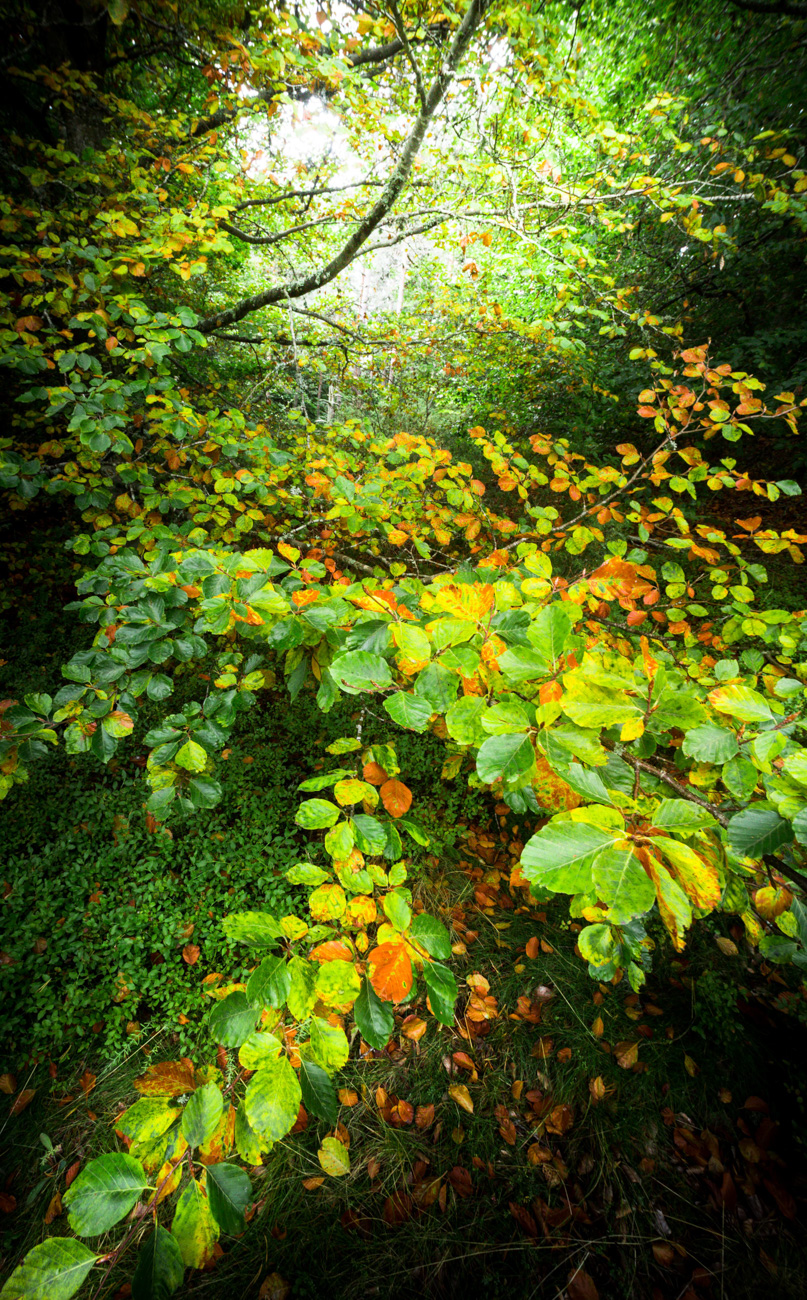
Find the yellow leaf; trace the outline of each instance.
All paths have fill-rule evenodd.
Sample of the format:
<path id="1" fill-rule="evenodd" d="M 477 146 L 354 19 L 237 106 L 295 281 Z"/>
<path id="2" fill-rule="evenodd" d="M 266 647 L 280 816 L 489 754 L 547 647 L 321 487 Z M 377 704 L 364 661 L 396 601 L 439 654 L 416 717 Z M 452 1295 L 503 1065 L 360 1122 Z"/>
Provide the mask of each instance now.
<path id="1" fill-rule="evenodd" d="M 639 717 L 634 717 L 625 721 L 621 728 L 620 739 L 623 742 L 628 742 L 638 738 L 643 734 L 645 727 L 643 718 Z"/>
<path id="2" fill-rule="evenodd" d="M 450 1097 L 462 1108 L 468 1113 L 472 1114 L 474 1110 L 474 1104 L 466 1085 L 454 1084 L 449 1086 L 448 1092 Z"/>

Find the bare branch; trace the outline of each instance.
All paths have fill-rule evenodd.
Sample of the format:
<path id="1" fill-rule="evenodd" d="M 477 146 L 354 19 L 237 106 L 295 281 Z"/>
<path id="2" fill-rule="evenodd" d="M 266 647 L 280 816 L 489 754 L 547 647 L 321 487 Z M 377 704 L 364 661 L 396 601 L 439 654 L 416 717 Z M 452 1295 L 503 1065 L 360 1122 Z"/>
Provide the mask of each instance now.
<path id="1" fill-rule="evenodd" d="M 416 157 L 431 121 L 443 100 L 461 62 L 467 52 L 476 29 L 492 0 L 472 0 L 459 26 L 446 59 L 432 82 L 426 97 L 426 107 L 419 115 L 401 151 L 398 162 L 379 199 L 336 255 L 320 270 L 302 278 L 244 299 L 233 307 L 205 319 L 197 327 L 203 334 L 234 324 L 252 313 L 277 302 L 303 297 L 329 283 L 352 262 L 404 191 Z"/>

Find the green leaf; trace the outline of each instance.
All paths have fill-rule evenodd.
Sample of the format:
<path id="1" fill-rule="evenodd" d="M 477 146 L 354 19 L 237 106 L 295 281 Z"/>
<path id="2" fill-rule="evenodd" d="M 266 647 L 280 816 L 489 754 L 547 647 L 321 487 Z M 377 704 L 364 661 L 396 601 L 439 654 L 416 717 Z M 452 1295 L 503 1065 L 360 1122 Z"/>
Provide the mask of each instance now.
<path id="1" fill-rule="evenodd" d="M 318 1151 L 318 1160 L 324 1172 L 333 1177 L 346 1175 L 350 1170 L 350 1159 L 348 1150 L 338 1138 L 331 1136 L 326 1136 L 323 1140 L 322 1144 Z"/>
<path id="2" fill-rule="evenodd" d="M 173 1106 L 165 1097 L 143 1097 L 135 1103 L 116 1119 L 115 1127 L 133 1142 L 149 1141 L 159 1137 L 169 1129 L 181 1112 L 179 1107 Z"/>
<path id="3" fill-rule="evenodd" d="M 316 1016 L 311 1019 L 310 1032 L 310 1047 L 316 1062 L 330 1075 L 345 1066 L 349 1053 L 349 1046 L 344 1030 L 330 1024 L 325 1020 Z"/>
<path id="4" fill-rule="evenodd" d="M 531 737 L 527 734 L 490 735 L 480 747 L 476 762 L 477 776 L 487 785 L 500 778 L 505 781 L 513 781 L 526 774 L 534 767 L 535 757 Z"/>
<path id="5" fill-rule="evenodd" d="M 308 1112 L 327 1121 L 330 1125 L 336 1125 L 338 1118 L 338 1101 L 333 1083 L 324 1069 L 315 1062 L 302 1058 L 300 1070 L 300 1081 L 303 1104 Z"/>
<path id="6" fill-rule="evenodd" d="M 214 1133 L 223 1112 L 224 1103 L 220 1088 L 214 1083 L 208 1083 L 196 1090 L 191 1096 L 185 1106 L 182 1116 L 182 1134 L 189 1147 L 198 1147 L 207 1142 Z"/>
<path id="7" fill-rule="evenodd" d="M 449 736 L 459 744 L 466 745 L 481 744 L 487 737 L 481 725 L 481 718 L 487 707 L 484 698 L 477 696 L 463 696 L 452 705 L 445 715 L 445 723 Z"/>
<path id="8" fill-rule="evenodd" d="M 193 740 L 188 740 L 180 749 L 176 756 L 175 761 L 178 765 L 191 772 L 198 773 L 203 772 L 207 761 L 207 754 L 204 748 Z"/>
<path id="9" fill-rule="evenodd" d="M 548 662 L 552 671 L 554 671 L 568 641 L 572 626 L 572 616 L 567 604 L 557 601 L 547 606 L 532 620 L 527 633 L 530 643 Z"/>
<path id="10" fill-rule="evenodd" d="M 445 926 L 437 919 L 425 913 L 420 913 L 415 919 L 411 926 L 410 937 L 420 945 L 432 958 L 449 959 L 451 955 L 451 946 L 449 933 Z"/>
<path id="11" fill-rule="evenodd" d="M 551 821 L 529 840 L 522 853 L 521 866 L 524 876 L 537 886 L 571 894 L 588 892 L 592 884 L 592 864 L 595 856 L 604 849 L 612 846 L 615 836 L 598 827 L 581 823 Z"/>
<path id="12" fill-rule="evenodd" d="M 681 799 L 664 799 L 653 815 L 653 826 L 684 834 L 699 829 L 718 826 L 716 820 L 709 811 L 687 800 Z"/>
<path id="13" fill-rule="evenodd" d="M 233 942 L 241 942 L 256 946 L 273 947 L 284 937 L 279 921 L 272 915 L 266 912 L 250 911 L 249 912 L 233 913 L 223 919 L 222 926 L 228 938 Z"/>
<path id="14" fill-rule="evenodd" d="M 732 817 L 728 825 L 728 838 L 730 846 L 742 857 L 759 858 L 765 854 L 770 853 L 793 840 L 793 829 L 789 822 L 780 817 L 776 811 L 765 809 L 758 810 L 750 807 Z"/>
<path id="15" fill-rule="evenodd" d="M 288 964 L 291 982 L 287 1000 L 288 1009 L 297 1020 L 303 1020 L 307 1018 L 316 1000 L 316 985 L 318 968 L 315 964 L 295 955 Z"/>
<path id="16" fill-rule="evenodd" d="M 307 779 L 298 785 L 297 790 L 304 792 L 317 792 L 326 788 L 333 787 L 340 780 L 353 777 L 355 773 L 349 769 L 339 768 L 327 773 L 322 773 Z"/>
<path id="17" fill-rule="evenodd" d="M 284 1137 L 295 1124 L 301 1100 L 301 1088 L 297 1075 L 286 1057 L 282 1057 L 260 1069 L 249 1082 L 243 1104 L 249 1124 L 260 1137 L 267 1137 L 275 1141 Z"/>
<path id="18" fill-rule="evenodd" d="M 253 1031 L 257 1017 L 256 1008 L 250 1002 L 246 993 L 242 991 L 234 991 L 216 1004 L 211 1011 L 209 1020 L 210 1030 L 216 1042 L 226 1047 L 239 1047 Z"/>
<path id="19" fill-rule="evenodd" d="M 749 759 L 741 755 L 737 755 L 725 764 L 722 769 L 722 779 L 728 790 L 736 799 L 745 800 L 751 796 L 760 778 L 760 773 Z"/>
<path id="20" fill-rule="evenodd" d="M 246 1116 L 245 1109 L 243 1103 L 237 1108 L 234 1129 L 234 1137 L 236 1149 L 240 1157 L 248 1164 L 252 1166 L 260 1165 L 262 1153 L 271 1147 L 272 1143 L 270 1139 L 263 1139 L 253 1130 Z"/>
<path id="21" fill-rule="evenodd" d="M 311 863 L 297 863 L 285 872 L 286 879 L 292 884 L 300 884 L 315 888 L 330 878 L 330 873 Z"/>
<path id="22" fill-rule="evenodd" d="M 150 1183 L 139 1161 L 124 1153 L 107 1153 L 91 1161 L 78 1176 L 64 1194 L 63 1201 L 68 1210 L 68 1220 L 73 1231 L 80 1236 L 96 1236 L 108 1230 L 127 1215 Z"/>
<path id="23" fill-rule="evenodd" d="M 184 1264 L 178 1242 L 172 1234 L 158 1224 L 140 1250 L 132 1282 L 132 1300 L 165 1300 L 182 1285 L 184 1274 Z"/>
<path id="24" fill-rule="evenodd" d="M 412 917 L 411 909 L 403 894 L 397 891 L 392 891 L 382 898 L 382 907 L 388 919 L 395 929 L 402 933 L 409 927 Z"/>
<path id="25" fill-rule="evenodd" d="M 439 1022 L 450 1027 L 454 1025 L 454 1012 L 458 989 L 453 972 L 447 967 L 433 961 L 424 963 L 423 974 L 427 989 L 432 1013 Z"/>
<path id="26" fill-rule="evenodd" d="M 582 956 L 589 962 L 590 966 L 597 968 L 608 965 L 614 955 L 614 939 L 609 924 L 594 924 L 583 927 L 578 936 L 578 943 Z"/>
<path id="27" fill-rule="evenodd" d="M 265 1031 L 257 1030 L 252 1032 L 240 1047 L 239 1052 L 239 1063 L 247 1070 L 257 1070 L 277 1059 L 283 1050 L 280 1040 L 273 1034 Z"/>
<path id="28" fill-rule="evenodd" d="M 185 1186 L 178 1200 L 171 1228 L 171 1232 L 177 1241 L 184 1265 L 194 1268 L 200 1268 L 210 1255 L 219 1235 L 219 1227 L 213 1216 L 208 1198 L 197 1181 L 193 1179 Z"/>
<path id="29" fill-rule="evenodd" d="M 431 717 L 435 710 L 430 699 L 407 692 L 400 691 L 385 699 L 383 703 L 384 708 L 394 722 L 403 727 L 421 733 L 426 731 Z"/>
<path id="30" fill-rule="evenodd" d="M 51 1237 L 32 1248 L 7 1280 L 0 1294 L 3 1300 L 68 1300 L 80 1287 L 96 1260 L 96 1254 L 82 1243 L 68 1237 Z"/>
<path id="31" fill-rule="evenodd" d="M 246 994 L 250 1003 L 259 1006 L 279 1009 L 284 1006 L 291 987 L 291 975 L 285 958 L 270 956 L 264 959 L 248 978 L 246 986 Z"/>
<path id="32" fill-rule="evenodd" d="M 218 781 L 209 776 L 191 778 L 188 784 L 188 794 L 195 808 L 206 809 L 216 806 L 221 799 L 222 789 Z"/>
<path id="33" fill-rule="evenodd" d="M 614 848 L 609 848 L 600 853 L 594 860 L 592 871 L 593 884 L 599 899 L 609 906 L 609 919 L 618 924 L 624 924 L 636 917 L 644 914 L 652 908 L 656 898 L 654 886 L 641 864 L 632 851 Z"/>
<path id="34" fill-rule="evenodd" d="M 370 1047 L 380 1050 L 384 1048 L 392 1035 L 395 1023 L 391 1004 L 381 1001 L 366 976 L 363 981 L 361 992 L 353 1007 L 353 1013 L 356 1024 L 364 1040 Z"/>
<path id="35" fill-rule="evenodd" d="M 368 691 L 376 691 L 386 689 L 392 682 L 389 664 L 380 656 L 364 651 L 354 651 L 337 656 L 330 665 L 330 673 L 343 691 L 353 694 Z"/>
<path id="36" fill-rule="evenodd" d="M 341 814 L 339 807 L 329 801 L 318 799 L 310 799 L 302 803 L 295 814 L 295 822 L 306 830 L 331 828 L 338 820 Z"/>
<path id="37" fill-rule="evenodd" d="M 741 685 L 731 685 L 720 687 L 712 691 L 708 697 L 714 708 L 742 722 L 757 722 L 770 721 L 773 717 L 771 709 L 763 696 L 749 687 Z"/>
<path id="38" fill-rule="evenodd" d="M 499 657 L 498 661 L 500 670 L 506 681 L 515 685 L 531 681 L 542 680 L 551 674 L 551 666 L 545 656 L 532 649 L 519 646 L 513 649 L 509 649 Z"/>
<path id="39" fill-rule="evenodd" d="M 322 963 L 317 975 L 316 986 L 317 995 L 328 1006 L 341 1007 L 354 1002 L 360 991 L 360 978 L 352 963 L 341 960 L 335 960 Z"/>
<path id="40" fill-rule="evenodd" d="M 738 752 L 738 743 L 735 733 L 727 729 L 708 725 L 695 728 L 687 732 L 681 747 L 685 755 L 699 762 L 722 764 L 733 758 Z"/>
<path id="41" fill-rule="evenodd" d="M 562 701 L 562 708 L 565 715 L 580 726 L 588 728 L 606 728 L 642 717 L 642 711 L 637 704 L 620 691 L 594 687 L 582 681 L 576 684 L 576 690 L 585 690 L 584 698 L 576 698 L 567 694 Z"/>
<path id="42" fill-rule="evenodd" d="M 244 1212 L 253 1199 L 250 1179 L 246 1172 L 236 1165 L 225 1163 L 207 1165 L 207 1189 L 210 1206 L 214 1217 L 221 1231 L 230 1235 L 237 1235 L 243 1233 L 246 1227 Z"/>
<path id="43" fill-rule="evenodd" d="M 373 856 L 383 853 L 387 840 L 387 834 L 385 826 L 376 818 L 368 814 L 358 814 L 350 820 L 354 831 L 356 845 L 362 852 Z M 402 818 L 399 823 L 402 827 L 406 823 Z"/>

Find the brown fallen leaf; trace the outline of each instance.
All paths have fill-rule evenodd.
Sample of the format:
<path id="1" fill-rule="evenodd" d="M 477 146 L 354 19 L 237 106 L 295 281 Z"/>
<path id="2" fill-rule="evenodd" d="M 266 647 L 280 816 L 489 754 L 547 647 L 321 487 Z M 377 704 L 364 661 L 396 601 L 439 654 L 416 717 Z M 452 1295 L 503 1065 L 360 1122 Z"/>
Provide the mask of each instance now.
<path id="1" fill-rule="evenodd" d="M 314 1190 L 321 1186 L 325 1181 L 325 1177 L 310 1177 L 302 1180 L 302 1186 L 309 1191 Z"/>
<path id="2" fill-rule="evenodd" d="M 0 1192 L 0 1212 L 8 1214 L 12 1213 L 17 1208 L 17 1202 L 14 1196 L 6 1192 Z"/>
<path id="3" fill-rule="evenodd" d="M 562 1104 L 553 1108 L 546 1120 L 546 1127 L 547 1131 L 558 1135 L 563 1135 L 573 1126 L 574 1120 L 574 1114 L 572 1108 L 566 1104 Z"/>
<path id="4" fill-rule="evenodd" d="M 599 1300 L 599 1292 L 591 1276 L 583 1268 L 572 1272 L 569 1276 L 566 1289 L 568 1300 Z"/>
<path id="5" fill-rule="evenodd" d="M 415 1113 L 415 1124 L 418 1129 L 426 1129 L 430 1127 L 434 1120 L 435 1112 L 435 1105 L 430 1103 L 425 1105 L 417 1106 Z"/>
<path id="6" fill-rule="evenodd" d="M 384 1204 L 382 1216 L 386 1224 L 391 1227 L 399 1226 L 408 1220 L 412 1215 L 414 1206 L 412 1198 L 406 1192 L 396 1191 L 387 1198 Z"/>
<path id="7" fill-rule="evenodd" d="M 537 958 L 540 950 L 539 938 L 533 935 L 528 941 L 526 945 L 526 956 L 531 959 Z"/>
<path id="8" fill-rule="evenodd" d="M 467 1198 L 473 1196 L 473 1186 L 471 1176 L 468 1170 L 461 1166 L 455 1166 L 450 1172 L 448 1176 L 448 1180 L 457 1195 L 461 1198 Z"/>
<path id="9" fill-rule="evenodd" d="M 96 1075 L 88 1069 L 86 1069 L 78 1082 L 85 1096 L 89 1095 L 96 1085 Z"/>
<path id="10" fill-rule="evenodd" d="M 694 1078 L 699 1072 L 700 1068 L 694 1059 L 690 1056 L 687 1053 L 684 1058 L 684 1067 L 689 1075 Z"/>
<path id="11" fill-rule="evenodd" d="M 527 1150 L 527 1155 L 528 1163 L 532 1166 L 536 1166 L 547 1163 L 552 1160 L 552 1153 L 550 1149 L 538 1143 L 533 1143 Z"/>
<path id="12" fill-rule="evenodd" d="M 8 1095 L 12 1095 L 17 1089 L 17 1081 L 15 1075 L 8 1073 L 3 1073 L 0 1077 L 0 1091 Z"/>
<path id="13" fill-rule="evenodd" d="M 15 1116 L 20 1114 L 30 1103 L 33 1099 L 36 1093 L 36 1089 L 24 1089 L 19 1093 L 11 1107 L 10 1113 Z"/>
<path id="14" fill-rule="evenodd" d="M 288 1300 L 291 1294 L 291 1286 L 279 1273 L 275 1272 L 266 1277 L 258 1293 L 258 1300 Z"/>
<path id="15" fill-rule="evenodd" d="M 44 1223 L 48 1225 L 53 1222 L 55 1218 L 59 1217 L 63 1212 L 61 1192 L 55 1192 L 50 1201 L 44 1219 Z"/>
<path id="16" fill-rule="evenodd" d="M 348 1107 L 353 1107 L 358 1103 L 359 1099 L 358 1093 L 353 1089 L 347 1088 L 343 1088 L 338 1091 L 338 1097 L 341 1104 Z"/>
<path id="17" fill-rule="evenodd" d="M 637 1042 L 623 1041 L 616 1044 L 614 1048 L 614 1055 L 618 1065 L 624 1069 L 630 1069 L 635 1065 L 638 1059 L 639 1043 Z"/>
<path id="18" fill-rule="evenodd" d="M 201 952 L 199 945 L 195 944 L 188 944 L 183 947 L 182 953 L 183 959 L 188 965 L 193 965 L 197 963 Z"/>
<path id="19" fill-rule="evenodd" d="M 65 1176 L 65 1182 L 66 1188 L 69 1188 L 77 1176 L 81 1168 L 81 1161 L 77 1160 L 69 1167 Z"/>

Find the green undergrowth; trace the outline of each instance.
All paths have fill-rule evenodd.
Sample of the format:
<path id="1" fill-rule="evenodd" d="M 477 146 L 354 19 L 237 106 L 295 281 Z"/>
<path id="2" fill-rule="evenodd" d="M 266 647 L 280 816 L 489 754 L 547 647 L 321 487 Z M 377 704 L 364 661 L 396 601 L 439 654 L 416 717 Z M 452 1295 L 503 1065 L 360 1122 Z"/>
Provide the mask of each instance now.
<path id="1" fill-rule="evenodd" d="M 496 835 L 490 797 L 441 778 L 442 745 L 431 736 L 397 735 L 401 775 L 415 795 L 412 812 L 431 838 L 427 848 L 411 849 L 410 884 L 429 912 L 463 922 L 467 951 L 451 958 L 461 989 L 459 1029 L 445 1030 L 431 1017 L 420 1041 L 407 1039 L 402 1021 L 423 1008 L 401 1008 L 392 1051 L 360 1057 L 357 1040 L 337 1086 L 356 1091 L 357 1103 L 340 1108 L 340 1132 L 350 1140 L 351 1172 L 323 1180 L 316 1152 L 328 1127 L 320 1121 L 278 1143 L 254 1178 L 256 1216 L 241 1240 L 225 1238 L 214 1268 L 190 1275 L 183 1292 L 216 1300 L 257 1295 L 264 1280 L 275 1272 L 289 1285 L 288 1300 L 508 1297 L 514 1300 L 561 1296 L 576 1270 L 590 1278 L 602 1300 L 677 1300 L 685 1296 L 805 1297 L 807 1274 L 794 1224 L 741 1155 L 739 1145 L 768 1113 L 780 1126 L 772 1143 L 776 1176 L 799 1196 L 806 1124 L 802 1078 L 807 1008 L 797 983 L 754 963 L 740 934 L 734 955 L 726 954 L 733 919 L 719 915 L 698 929 L 685 953 L 673 955 L 660 928 L 653 972 L 639 999 L 625 985 L 599 986 L 589 978 L 564 901 L 540 905 L 503 886 L 497 905 L 480 912 L 473 890 L 490 869 L 464 845 L 469 827 Z M 204 977 L 214 971 L 231 980 L 244 975 L 243 956 L 226 945 L 220 923 L 226 913 L 255 905 L 288 912 L 301 902 L 283 871 L 317 848 L 294 824 L 298 782 L 333 763 L 326 744 L 361 727 L 365 740 L 390 738 L 387 718 L 346 702 L 323 717 L 304 690 L 293 709 L 281 691 L 240 719 L 228 758 L 219 765 L 225 795 L 218 808 L 154 834 L 147 829 L 139 738 L 151 723 L 147 709 L 116 765 L 53 753 L 0 808 L 3 910 L 0 975 L 3 1070 L 35 1095 L 22 1113 L 12 1114 L 13 1097 L 0 1097 L 0 1181 L 10 1208 L 0 1216 L 3 1275 L 46 1233 L 67 1231 L 65 1216 L 44 1220 L 71 1167 L 117 1146 L 115 1117 L 135 1099 L 133 1080 L 149 1063 L 186 1054 L 201 1064 L 216 1052 L 205 1027 Z M 55 688 L 59 666 L 87 634 L 75 624 L 53 639 L 44 598 L 8 627 L 0 694 L 12 696 L 29 676 L 25 656 L 46 664 L 37 689 Z M 685 1131 L 717 1144 L 720 1165 L 735 1180 L 736 1203 L 714 1200 L 722 1177 L 680 1146 Z M 474 973 L 488 981 L 496 1013 L 476 1038 L 463 1017 Z M 435 1107 L 429 1126 L 388 1124 L 378 1106 L 379 1088 L 414 1107 Z M 132 1275 L 134 1251 L 105 1280 L 101 1294 L 113 1297 Z M 551 1132 L 555 1108 L 568 1108 L 568 1128 Z M 196 678 L 178 683 L 179 698 L 205 689 Z M 520 1018 L 519 1001 L 541 1011 L 537 1024 Z M 467 1087 L 471 1113 L 448 1090 Z M 458 1051 L 471 1057 L 477 1078 L 453 1058 Z M 535 1164 L 528 1153 L 537 1145 L 552 1156 Z M 544 944 L 531 959 L 524 949 L 536 938 Z M 443 1201 L 423 1191 L 438 1179 Z M 764 1110 L 747 1110 L 747 1098 L 759 1098 Z M 538 1116 L 526 1096 L 542 1097 Z"/>
<path id="2" fill-rule="evenodd" d="M 212 1269 L 190 1276 L 183 1293 L 219 1299 L 256 1295 L 265 1278 L 276 1273 L 289 1285 L 288 1300 L 467 1296 L 559 1297 L 576 1269 L 585 1271 L 604 1300 L 673 1300 L 698 1278 L 697 1295 L 804 1297 L 807 1292 L 796 1223 L 780 1213 L 761 1182 L 751 1191 L 749 1164 L 737 1153 L 743 1132 L 769 1113 L 780 1126 L 772 1145 L 783 1182 L 798 1192 L 798 1097 L 781 1083 L 788 1072 L 796 1079 L 804 1041 L 799 1019 L 793 1016 L 789 1041 L 779 1032 L 774 1050 L 760 1019 L 742 1014 L 745 1000 L 765 1016 L 781 1014 L 783 987 L 752 966 L 747 949 L 729 960 L 707 935 L 679 958 L 659 945 L 655 970 L 638 1000 L 625 985 L 598 986 L 574 951 L 575 936 L 561 901 L 543 909 L 546 920 L 512 910 L 475 911 L 467 858 L 449 847 L 419 875 L 415 887 L 434 912 L 462 917 L 479 934 L 453 962 L 462 993 L 454 1031 L 432 1020 L 419 1042 L 405 1037 L 405 1016 L 418 1016 L 420 1006 L 401 1008 L 391 1049 L 361 1057 L 358 1038 L 336 1085 L 355 1092 L 356 1102 L 340 1106 L 339 1133 L 350 1142 L 351 1171 L 345 1178 L 323 1178 L 316 1153 L 329 1125 L 310 1117 L 308 1127 L 277 1144 L 254 1179 L 257 1214 L 241 1240 L 222 1238 L 223 1252 Z M 149 1062 L 178 1055 L 170 1035 L 157 1036 L 110 1060 L 101 1053 L 65 1057 L 52 1084 L 42 1064 L 29 1084 L 40 1089 L 27 1111 L 6 1121 L 3 1174 L 17 1170 L 11 1186 L 22 1211 L 6 1221 L 5 1258 L 15 1259 L 50 1230 L 43 1227 L 44 1212 L 72 1163 L 115 1147 L 115 1115 L 135 1098 L 131 1080 Z M 468 976 L 487 979 L 496 1010 L 484 1034 L 467 1036 Z M 416 1108 L 435 1107 L 429 1126 L 394 1126 L 381 1115 L 379 1090 Z M 679 1145 L 685 1132 L 716 1144 L 720 1167 L 704 1169 Z M 735 1179 L 737 1201 L 730 1213 L 712 1200 L 724 1169 Z M 110 1295 L 131 1275 L 124 1260 L 104 1291 Z M 541 1014 L 538 1024 L 518 1018 L 520 997 Z M 432 1178 L 444 1189 L 444 1203 L 422 1199 Z M 619 1055 L 633 1042 L 639 1045 L 633 1069 L 620 1064 Z M 86 1098 L 78 1079 L 86 1068 L 99 1074 Z M 549 950 L 527 958 L 524 948 L 536 935 Z M 457 1084 L 466 1087 L 472 1113 L 448 1091 Z M 540 1094 L 546 1102 L 537 1121 L 526 1094 Z M 528 1152 L 537 1144 L 552 1158 L 534 1165 Z M 733 1023 L 738 1032 L 715 1033 L 716 1018 Z M 453 1057 L 466 1052 L 477 1077 Z M 568 1121 L 553 1122 L 557 1107 L 568 1108 Z M 67 1087 L 72 1101 L 56 1104 Z"/>

